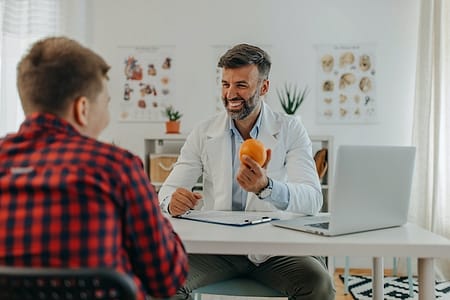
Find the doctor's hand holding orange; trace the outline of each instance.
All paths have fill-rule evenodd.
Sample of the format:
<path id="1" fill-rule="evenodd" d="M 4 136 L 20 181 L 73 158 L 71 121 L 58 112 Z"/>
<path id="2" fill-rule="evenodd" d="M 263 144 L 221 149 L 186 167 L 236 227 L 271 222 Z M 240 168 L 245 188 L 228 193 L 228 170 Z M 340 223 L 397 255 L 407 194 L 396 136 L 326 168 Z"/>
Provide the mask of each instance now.
<path id="1" fill-rule="evenodd" d="M 256 193 L 260 191 L 268 185 L 268 178 L 266 174 L 267 166 L 271 158 L 271 149 L 266 149 L 264 145 L 258 140 L 250 138 L 244 141 L 240 147 L 239 156 L 241 163 L 236 178 L 241 187 L 248 192 Z"/>

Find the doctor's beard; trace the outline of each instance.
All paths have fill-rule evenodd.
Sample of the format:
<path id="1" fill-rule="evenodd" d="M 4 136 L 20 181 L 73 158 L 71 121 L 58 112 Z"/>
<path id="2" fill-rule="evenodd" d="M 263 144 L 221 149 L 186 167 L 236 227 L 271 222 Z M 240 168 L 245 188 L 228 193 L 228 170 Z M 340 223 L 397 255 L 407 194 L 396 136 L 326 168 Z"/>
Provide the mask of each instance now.
<path id="1" fill-rule="evenodd" d="M 236 120 L 242 120 L 244 119 L 251 114 L 258 105 L 258 104 L 260 100 L 260 96 L 259 89 L 256 89 L 255 93 L 248 99 L 246 101 L 244 98 L 240 97 L 236 97 L 231 99 L 227 99 L 226 97 L 222 97 L 222 99 L 224 106 L 228 113 L 231 119 Z M 228 107 L 228 102 L 231 101 L 243 101 L 242 109 L 238 110 L 230 110 L 226 107 Z"/>

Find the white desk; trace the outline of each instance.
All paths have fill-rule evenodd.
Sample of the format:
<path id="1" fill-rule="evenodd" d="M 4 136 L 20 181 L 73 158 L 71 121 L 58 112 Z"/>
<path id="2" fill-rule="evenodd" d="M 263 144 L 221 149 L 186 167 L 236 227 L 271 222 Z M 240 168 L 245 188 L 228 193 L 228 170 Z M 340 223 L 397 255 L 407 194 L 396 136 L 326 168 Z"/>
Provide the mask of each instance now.
<path id="1" fill-rule="evenodd" d="M 383 256 L 403 256 L 418 257 L 419 285 L 419 299 L 425 300 L 434 299 L 434 276 L 433 259 L 441 257 L 450 258 L 450 240 L 444 238 L 412 224 L 400 227 L 333 237 L 324 237 L 276 227 L 267 223 L 244 227 L 237 227 L 211 224 L 200 222 L 178 219 L 169 217 L 176 232 L 180 235 L 188 253 L 219 254 L 246 254 L 250 253 L 261 254 L 299 256 L 313 255 L 334 256 L 363 256 L 374 257 L 373 279 L 373 299 L 383 299 Z"/>

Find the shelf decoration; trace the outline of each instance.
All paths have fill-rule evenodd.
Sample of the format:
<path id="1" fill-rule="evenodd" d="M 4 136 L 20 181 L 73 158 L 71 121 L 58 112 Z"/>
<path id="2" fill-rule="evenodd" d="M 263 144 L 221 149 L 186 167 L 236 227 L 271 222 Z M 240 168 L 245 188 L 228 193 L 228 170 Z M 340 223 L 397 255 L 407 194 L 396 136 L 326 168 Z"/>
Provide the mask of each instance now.
<path id="1" fill-rule="evenodd" d="M 171 105 L 170 105 L 165 108 L 165 109 L 164 113 L 167 119 L 166 124 L 166 133 L 171 134 L 176 134 L 180 133 L 180 121 L 179 121 L 182 116 L 182 114 Z"/>
<path id="2" fill-rule="evenodd" d="M 316 46 L 317 53 L 318 85 L 317 101 L 318 117 L 319 123 L 348 124 L 353 124 L 376 123 L 378 120 L 378 101 L 376 93 L 377 84 L 376 75 L 376 65 L 375 44 L 351 44 L 349 45 L 322 45 Z"/>

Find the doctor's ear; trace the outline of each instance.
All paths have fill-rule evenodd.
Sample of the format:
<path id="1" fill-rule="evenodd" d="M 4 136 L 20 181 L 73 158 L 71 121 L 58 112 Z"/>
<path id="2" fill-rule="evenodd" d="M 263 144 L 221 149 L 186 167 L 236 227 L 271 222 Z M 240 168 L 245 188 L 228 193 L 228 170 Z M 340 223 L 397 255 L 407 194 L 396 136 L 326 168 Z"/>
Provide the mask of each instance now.
<path id="1" fill-rule="evenodd" d="M 260 93 L 261 96 L 266 94 L 268 92 L 269 88 L 269 86 L 270 84 L 268 79 L 264 79 L 261 86 Z"/>

